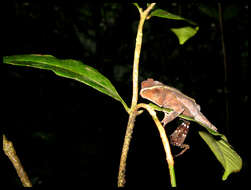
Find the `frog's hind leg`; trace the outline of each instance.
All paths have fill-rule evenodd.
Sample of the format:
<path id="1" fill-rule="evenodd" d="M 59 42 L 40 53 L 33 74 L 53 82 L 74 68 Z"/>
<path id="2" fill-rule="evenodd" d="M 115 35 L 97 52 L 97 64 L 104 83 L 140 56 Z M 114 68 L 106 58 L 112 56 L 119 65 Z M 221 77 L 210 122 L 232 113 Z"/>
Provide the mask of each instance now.
<path id="1" fill-rule="evenodd" d="M 163 120 L 160 122 L 164 125 L 162 126 L 165 127 L 165 125 L 173 120 L 181 114 L 184 110 L 185 109 L 181 106 L 182 107 L 179 107 L 172 111 L 168 113 L 169 112 L 165 112 L 165 114 Z"/>
<path id="2" fill-rule="evenodd" d="M 179 153 L 174 156 L 177 157 L 181 155 L 187 151 L 190 147 L 188 144 L 184 144 L 181 146 L 179 147 L 184 149 Z"/>

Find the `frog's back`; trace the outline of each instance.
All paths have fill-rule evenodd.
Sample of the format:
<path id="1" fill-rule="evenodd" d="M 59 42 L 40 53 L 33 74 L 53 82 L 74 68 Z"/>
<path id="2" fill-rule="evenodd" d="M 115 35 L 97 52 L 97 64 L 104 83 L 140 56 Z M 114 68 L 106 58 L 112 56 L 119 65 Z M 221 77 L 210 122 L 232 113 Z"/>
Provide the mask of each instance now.
<path id="1" fill-rule="evenodd" d="M 184 94 L 179 90 L 173 87 L 165 85 L 165 89 L 166 88 L 172 92 L 176 93 L 176 95 L 190 100 L 195 103 L 196 103 L 194 99 Z"/>

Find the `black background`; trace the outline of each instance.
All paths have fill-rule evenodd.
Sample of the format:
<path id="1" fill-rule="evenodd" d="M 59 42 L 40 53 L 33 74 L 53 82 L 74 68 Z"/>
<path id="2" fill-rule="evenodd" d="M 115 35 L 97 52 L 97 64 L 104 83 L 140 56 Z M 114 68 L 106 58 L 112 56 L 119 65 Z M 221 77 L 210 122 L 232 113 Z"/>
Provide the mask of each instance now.
<path id="1" fill-rule="evenodd" d="M 224 134 L 243 159 L 243 168 L 240 173 L 230 175 L 227 181 L 220 180 L 224 170 L 207 146 L 197 133 L 204 129 L 193 122 L 186 141 L 192 148 L 183 155 L 175 159 L 175 169 L 178 186 L 199 185 L 231 185 L 244 183 L 248 168 L 249 135 L 246 131 L 250 128 L 248 102 L 249 102 L 248 65 L 248 3 L 234 3 L 222 4 L 224 18 L 223 22 L 227 61 L 227 71 L 228 79 L 224 83 L 224 69 L 217 4 L 203 4 L 193 1 L 185 4 L 174 1 L 167 4 L 157 4 L 158 7 L 197 22 L 200 28 L 197 34 L 181 47 L 176 37 L 169 29 L 185 25 L 187 23 L 153 17 L 145 23 L 142 50 L 140 61 L 140 81 L 150 77 L 177 88 L 195 99 L 201 105 L 202 111 L 213 124 Z M 118 167 L 128 116 L 119 102 L 76 81 L 59 77 L 48 71 L 0 64 L 1 96 L 1 130 L 14 144 L 18 155 L 34 186 L 40 187 L 53 186 L 87 186 L 116 187 Z M 132 83 L 131 76 L 136 33 L 139 16 L 137 9 L 131 4 L 102 4 L 49 2 L 14 1 L 4 8 L 2 56 L 21 54 L 48 54 L 64 59 L 69 58 L 79 60 L 97 69 L 110 79 L 124 100 L 130 105 Z M 165 160 L 165 155 L 158 132 L 149 115 L 145 112 L 137 118 L 127 162 L 127 187 L 144 186 L 157 186 L 166 187 L 170 186 L 168 167 Z M 21 184 L 10 162 L 1 150 L 1 186 L 17 187 Z M 168 124 L 167 134 L 171 133 L 177 125 L 178 120 Z M 229 114 L 226 114 L 226 97 L 228 98 Z M 229 90 L 226 96 L 224 92 L 224 85 Z M 147 102 L 140 98 L 139 102 Z M 173 152 L 179 151 L 174 147 Z"/>

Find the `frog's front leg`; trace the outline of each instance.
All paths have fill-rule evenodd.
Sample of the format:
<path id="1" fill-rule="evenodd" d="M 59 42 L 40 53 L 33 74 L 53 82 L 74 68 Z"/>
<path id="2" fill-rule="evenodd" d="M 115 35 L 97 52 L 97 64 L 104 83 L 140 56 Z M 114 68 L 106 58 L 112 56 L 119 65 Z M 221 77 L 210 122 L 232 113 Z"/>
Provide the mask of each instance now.
<path id="1" fill-rule="evenodd" d="M 169 112 L 164 112 L 165 114 L 163 120 L 160 122 L 164 125 L 162 126 L 165 127 L 165 125 L 173 120 L 177 117 L 184 111 L 184 107 L 182 106 L 178 106 L 174 108 L 171 108 L 174 110 L 172 111 L 168 113 Z"/>

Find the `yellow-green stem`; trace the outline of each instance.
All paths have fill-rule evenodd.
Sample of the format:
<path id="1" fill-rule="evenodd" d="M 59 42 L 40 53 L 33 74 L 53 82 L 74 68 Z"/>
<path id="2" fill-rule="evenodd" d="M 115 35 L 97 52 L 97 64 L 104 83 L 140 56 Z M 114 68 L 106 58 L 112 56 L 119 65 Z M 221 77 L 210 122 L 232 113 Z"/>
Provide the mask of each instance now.
<path id="1" fill-rule="evenodd" d="M 144 10 L 143 12 L 141 8 L 137 6 L 138 9 L 140 14 L 140 19 L 137 33 L 135 49 L 134 53 L 133 72 L 133 93 L 132 97 L 131 108 L 129 114 L 129 118 L 127 126 L 126 134 L 124 140 L 120 162 L 119 172 L 118 179 L 118 187 L 123 187 L 125 183 L 126 162 L 128 152 L 134 126 L 134 122 L 137 115 L 137 111 L 136 107 L 138 99 L 138 79 L 139 65 L 139 61 L 142 43 L 143 31 L 143 26 L 146 19 L 150 11 L 155 5 L 155 3 L 151 3 L 145 11 Z"/>
<path id="2" fill-rule="evenodd" d="M 171 184 L 172 187 L 176 187 L 176 180 L 174 166 L 172 165 L 173 166 L 169 166 L 169 172 L 170 176 Z"/>
<path id="3" fill-rule="evenodd" d="M 133 71 L 133 94 L 131 106 L 131 110 L 132 112 L 134 108 L 137 104 L 138 98 L 138 78 L 139 66 L 139 62 L 141 50 L 143 34 L 143 26 L 146 19 L 150 11 L 155 5 L 155 3 L 151 3 L 146 10 L 142 12 L 142 8 L 138 8 L 140 15 L 140 20 L 138 26 L 136 41 L 134 54 Z"/>
<path id="4" fill-rule="evenodd" d="M 176 187 L 176 181 L 174 169 L 174 162 L 169 142 L 164 128 L 158 118 L 154 109 L 149 105 L 141 103 L 137 105 L 137 108 L 139 108 L 141 107 L 146 109 L 152 117 L 158 129 L 166 155 L 166 159 L 168 164 L 170 176 L 170 179 L 172 187 Z"/>

